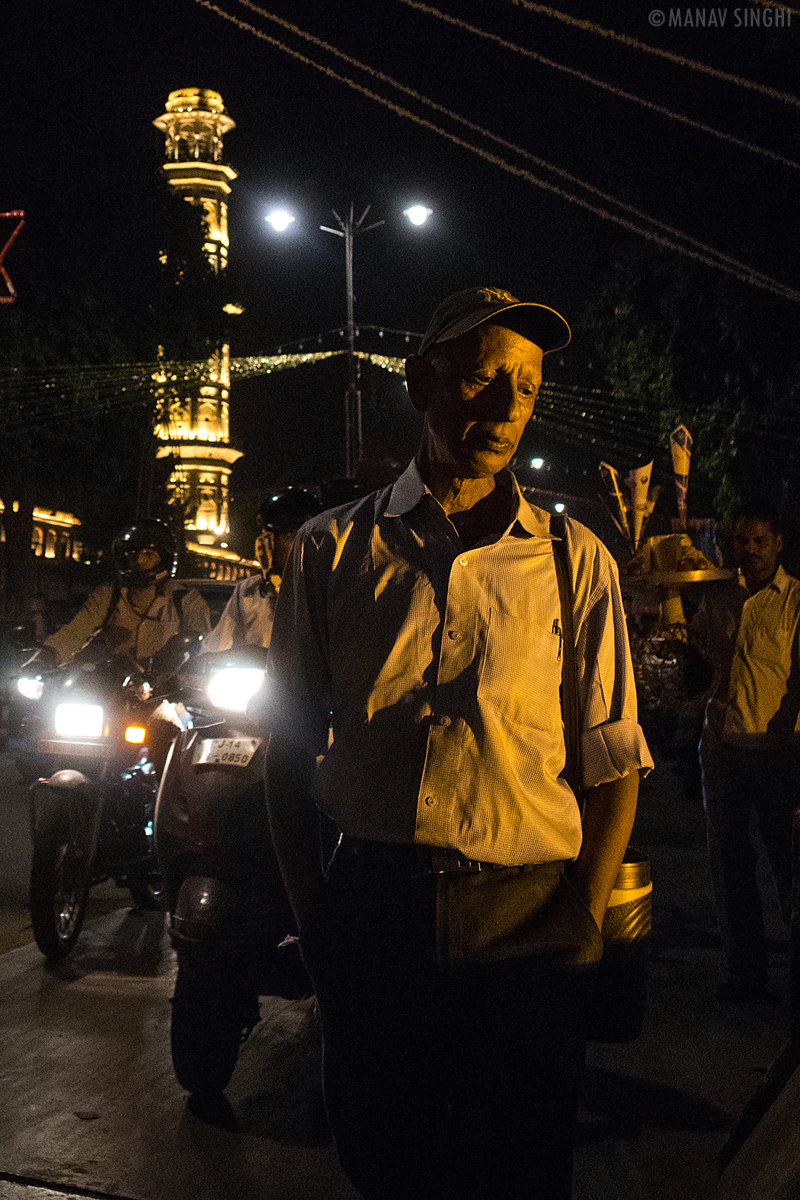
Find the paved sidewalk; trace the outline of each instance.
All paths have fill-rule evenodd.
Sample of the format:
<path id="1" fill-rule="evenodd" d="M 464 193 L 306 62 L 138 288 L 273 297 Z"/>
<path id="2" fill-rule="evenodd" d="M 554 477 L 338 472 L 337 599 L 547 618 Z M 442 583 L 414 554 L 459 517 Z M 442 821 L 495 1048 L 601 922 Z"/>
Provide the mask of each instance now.
<path id="1" fill-rule="evenodd" d="M 319 1092 L 319 1040 L 309 1002 L 264 999 L 261 1022 L 243 1050 L 228 1095 L 239 1125 L 235 1132 L 214 1128 L 188 1114 L 169 1059 L 169 1002 L 175 966 L 160 914 L 121 910 L 92 921 L 67 962 L 49 970 L 33 945 L 0 956 L 0 1014 L 4 1030 L 0 1061 L 0 1200 L 52 1200 L 66 1196 L 114 1197 L 118 1200 L 354 1200 L 355 1194 L 339 1169 L 328 1138 Z M 775 1002 L 725 1006 L 713 999 L 719 959 L 699 803 L 684 798 L 678 781 L 664 767 L 645 780 L 634 842 L 650 856 L 654 881 L 655 930 L 650 1009 L 642 1037 L 630 1045 L 592 1045 L 576 1167 L 575 1200 L 713 1200 L 716 1159 L 729 1130 L 788 1035 L 788 934 L 771 899 L 767 917 L 773 946 Z"/>

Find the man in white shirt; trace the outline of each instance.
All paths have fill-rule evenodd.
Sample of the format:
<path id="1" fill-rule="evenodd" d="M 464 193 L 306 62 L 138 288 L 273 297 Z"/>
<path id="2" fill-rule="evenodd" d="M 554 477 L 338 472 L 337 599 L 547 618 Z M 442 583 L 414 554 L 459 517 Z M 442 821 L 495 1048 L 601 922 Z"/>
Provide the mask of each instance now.
<path id="1" fill-rule="evenodd" d="M 300 487 L 287 487 L 266 498 L 259 507 L 260 532 L 255 541 L 255 555 L 260 567 L 260 573 L 246 578 L 237 583 L 216 626 L 203 641 L 202 653 L 221 653 L 238 646 L 269 647 L 276 602 L 282 576 L 295 535 L 302 524 L 321 511 L 321 505 L 312 493 Z"/>
<path id="2" fill-rule="evenodd" d="M 784 918 L 790 920 L 792 811 L 800 799 L 800 583 L 778 565 L 783 543 L 775 514 L 755 509 L 742 512 L 734 523 L 734 546 L 741 572 L 737 581 L 709 589 L 690 628 L 692 642 L 715 667 L 715 680 L 699 745 L 710 860 L 718 919 L 727 974 L 717 987 L 718 998 L 734 1001 L 754 1000 L 766 993 L 768 977 L 767 948 L 750 826 L 754 812 L 774 877 Z"/>
<path id="3" fill-rule="evenodd" d="M 527 504 L 507 468 L 531 413 L 541 380 L 542 355 L 569 341 L 567 322 L 547 306 L 523 303 L 499 289 L 473 288 L 450 297 L 437 308 L 420 348 L 405 364 L 410 398 L 425 420 L 417 457 L 394 485 L 310 521 L 298 534 L 278 601 L 271 653 L 274 702 L 266 785 L 274 839 L 319 1001 L 324 1036 L 326 1101 L 341 1163 L 367 1200 L 486 1197 L 563 1200 L 571 1194 L 572 1146 L 585 1043 L 581 1022 L 585 978 L 579 966 L 603 952 L 599 928 L 633 824 L 640 768 L 653 765 L 636 720 L 635 694 L 615 564 L 595 537 L 573 521 L 565 523 L 572 580 L 584 810 L 564 777 L 565 749 L 559 696 L 564 630 L 548 514 Z M 325 879 L 319 865 L 317 805 L 344 833 Z M 518 913 L 520 885 L 528 898 Z"/>

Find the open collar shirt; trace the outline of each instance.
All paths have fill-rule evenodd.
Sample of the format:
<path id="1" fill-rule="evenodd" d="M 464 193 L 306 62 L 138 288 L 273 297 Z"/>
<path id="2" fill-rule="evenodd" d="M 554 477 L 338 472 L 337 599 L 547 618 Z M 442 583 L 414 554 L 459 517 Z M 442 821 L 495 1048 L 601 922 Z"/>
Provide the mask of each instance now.
<path id="1" fill-rule="evenodd" d="M 751 594 L 742 575 L 736 582 L 709 588 L 691 625 L 689 635 L 715 667 L 716 687 L 708 708 L 708 720 L 727 743 L 756 748 L 770 741 L 792 741 L 800 737 L 800 649 L 798 642 L 800 619 L 800 582 L 779 566 L 770 584 Z"/>
<path id="2" fill-rule="evenodd" d="M 347 835 L 371 840 L 420 843 L 457 849 L 470 858 L 509 865 L 575 858 L 581 845 L 579 804 L 563 776 L 565 749 L 559 694 L 563 656 L 560 608 L 548 514 L 525 502 L 510 471 L 498 475 L 498 484 L 509 491 L 514 519 L 499 539 L 466 549 L 413 463 L 392 487 L 314 518 L 301 529 L 283 578 L 271 644 L 271 673 L 275 695 L 272 718 L 280 732 L 312 754 L 325 753 L 330 720 L 334 736 L 315 778 L 315 799 Z M 566 522 L 573 582 L 583 787 L 613 780 L 652 763 L 637 720 L 634 683 L 615 563 L 596 537 L 575 521 Z"/>

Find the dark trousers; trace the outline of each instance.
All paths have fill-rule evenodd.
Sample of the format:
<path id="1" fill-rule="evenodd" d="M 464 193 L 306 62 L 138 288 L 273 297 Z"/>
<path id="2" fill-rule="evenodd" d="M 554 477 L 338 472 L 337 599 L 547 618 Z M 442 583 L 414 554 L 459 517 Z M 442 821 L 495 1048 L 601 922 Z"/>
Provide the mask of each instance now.
<path id="1" fill-rule="evenodd" d="M 329 874 L 324 900 L 305 950 L 317 992 L 323 1026 L 325 1099 L 342 1166 L 367 1200 L 488 1200 L 568 1200 L 571 1194 L 573 1142 L 585 1053 L 583 1018 L 585 980 L 580 971 L 541 968 L 529 959 L 458 969 L 440 967 L 435 960 L 436 877 L 415 878 L 409 848 L 357 843 L 337 852 Z"/>
<path id="2" fill-rule="evenodd" d="M 727 970 L 730 978 L 758 987 L 766 985 L 768 969 L 766 940 L 761 899 L 756 876 L 757 854 L 751 839 L 751 822 L 754 813 L 774 878 L 784 919 L 788 922 L 791 914 L 791 849 L 793 808 L 800 802 L 800 756 L 796 748 L 745 749 L 723 743 L 714 726 L 705 725 L 700 744 L 704 804 L 707 818 L 708 848 L 718 923 Z"/>

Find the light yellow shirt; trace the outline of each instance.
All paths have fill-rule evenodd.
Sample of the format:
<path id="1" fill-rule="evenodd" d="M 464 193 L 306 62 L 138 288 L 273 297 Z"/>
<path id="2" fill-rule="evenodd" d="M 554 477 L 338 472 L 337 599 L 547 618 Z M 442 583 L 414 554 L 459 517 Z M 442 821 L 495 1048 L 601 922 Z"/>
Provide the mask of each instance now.
<path id="1" fill-rule="evenodd" d="M 412 464 L 392 487 L 313 519 L 300 531 L 282 582 L 271 643 L 271 673 L 276 690 L 274 716 L 282 732 L 312 754 L 324 752 L 331 713 L 334 740 L 316 775 L 315 794 L 320 807 L 351 837 L 452 847 L 473 859 L 509 864 L 574 859 L 582 841 L 577 799 L 562 776 L 565 752 L 559 695 L 562 661 L 560 609 L 548 514 L 526 503 L 509 471 L 498 477 L 498 485 L 510 490 L 516 516 L 499 540 L 464 550 L 454 528 Z M 596 537 L 577 522 L 567 521 L 574 590 L 584 786 L 614 780 L 652 762 L 637 720 L 634 684 L 615 562 Z"/>
<path id="2" fill-rule="evenodd" d="M 789 740 L 800 733 L 800 663 L 798 659 L 798 623 L 800 619 L 800 581 L 790 576 L 779 566 L 771 583 L 753 594 L 749 592 L 743 577 L 729 586 L 721 585 L 709 589 L 691 626 L 691 637 L 716 667 L 717 687 L 708 709 L 708 717 L 727 743 L 756 747 L 768 740 Z"/>
<path id="3" fill-rule="evenodd" d="M 71 660 L 109 616 L 103 635 L 104 641 L 112 649 L 130 655 L 141 662 L 158 653 L 177 634 L 206 634 L 210 632 L 210 618 L 207 604 L 196 590 L 184 588 L 172 580 L 165 580 L 159 586 L 155 598 L 145 613 L 135 611 L 128 599 L 128 588 L 122 588 L 113 612 L 109 613 L 109 606 L 113 598 L 112 584 L 104 584 L 91 593 L 85 604 L 71 621 L 46 639 L 44 644 L 56 651 L 59 663 Z M 174 594 L 180 592 L 180 603 Z"/>

